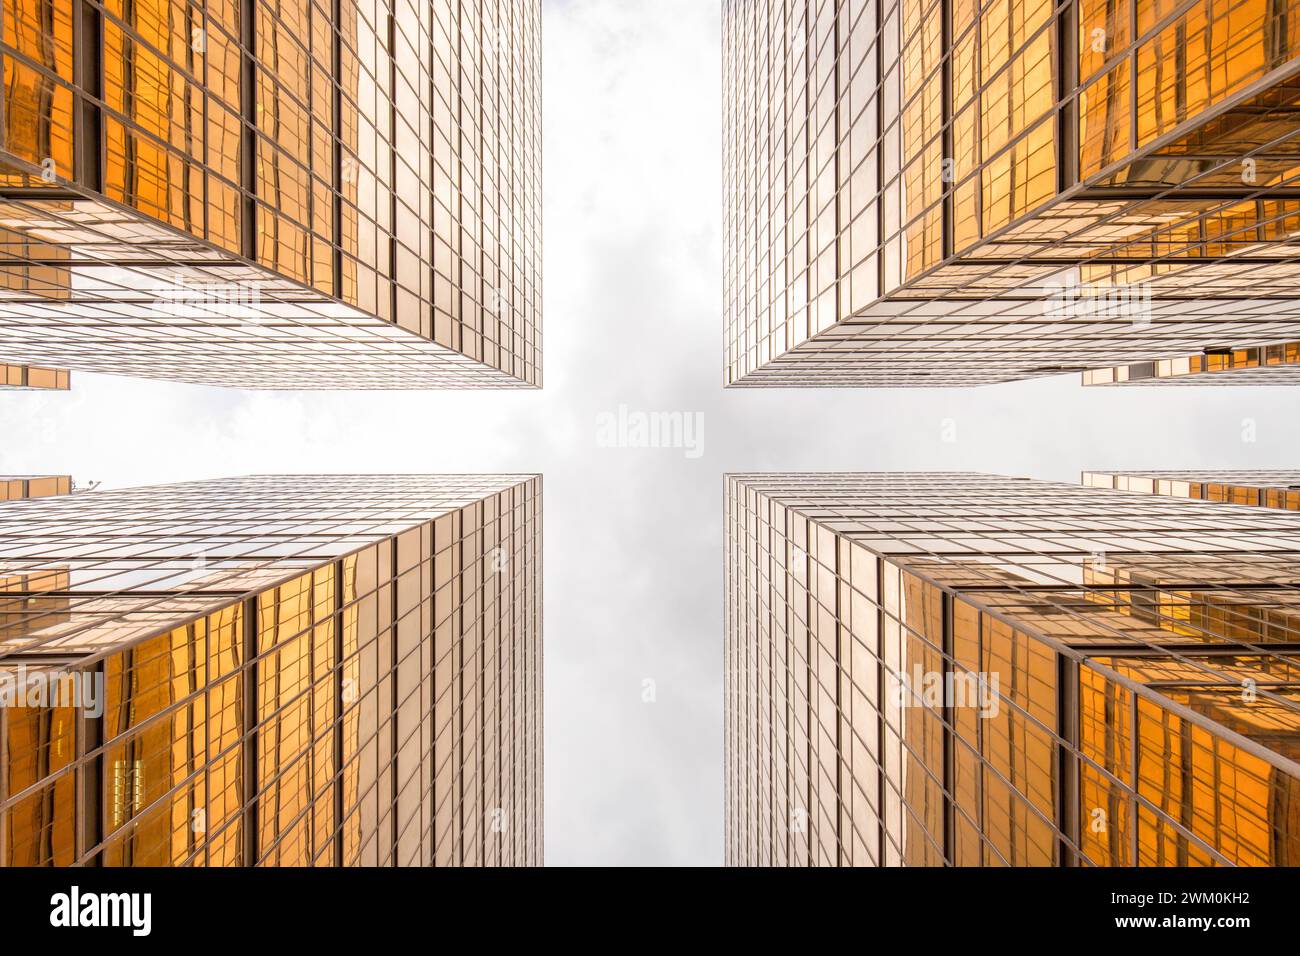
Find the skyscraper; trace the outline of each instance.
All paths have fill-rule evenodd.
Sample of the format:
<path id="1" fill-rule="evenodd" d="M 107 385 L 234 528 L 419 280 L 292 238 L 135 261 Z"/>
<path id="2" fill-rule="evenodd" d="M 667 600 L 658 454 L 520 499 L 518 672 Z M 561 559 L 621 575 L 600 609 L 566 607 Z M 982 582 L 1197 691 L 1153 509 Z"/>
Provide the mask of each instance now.
<path id="1" fill-rule="evenodd" d="M 398 388 L 540 386 L 540 2 L 319 0 L 173 5 L 155 0 L 14 0 L 0 14 L 4 99 L 0 133 L 0 356 L 6 361 L 210 384 L 266 388 Z"/>
<path id="2" fill-rule="evenodd" d="M 1156 471 L 1084 472 L 1081 481 L 1088 487 L 1106 488 L 1176 497 L 1300 511 L 1300 471 L 1226 470 L 1204 471 L 1154 470 Z"/>
<path id="3" fill-rule="evenodd" d="M 0 593 L 0 691 L 29 694 L 0 708 L 0 861 L 6 865 L 534 865 L 542 861 L 541 480 L 534 475 L 249 477 L 90 493 L 0 505 L 0 562 L 13 574 L 62 574 L 61 588 Z"/>
<path id="4" fill-rule="evenodd" d="M 1297 865 L 1300 856 L 1300 515 L 997 476 L 893 473 L 732 475 L 727 478 L 726 651 L 727 863 L 744 865 Z"/>
<path id="5" fill-rule="evenodd" d="M 1245 0 L 1229 9 L 1208 0 L 1165 6 L 1145 0 L 926 4 L 913 0 L 830 3 L 723 1 L 726 381 L 727 385 L 846 386 L 982 384 L 1300 340 L 1300 311 L 1293 300 L 1300 264 L 1291 236 L 1300 226 L 1294 167 L 1300 8 L 1294 1 Z"/>

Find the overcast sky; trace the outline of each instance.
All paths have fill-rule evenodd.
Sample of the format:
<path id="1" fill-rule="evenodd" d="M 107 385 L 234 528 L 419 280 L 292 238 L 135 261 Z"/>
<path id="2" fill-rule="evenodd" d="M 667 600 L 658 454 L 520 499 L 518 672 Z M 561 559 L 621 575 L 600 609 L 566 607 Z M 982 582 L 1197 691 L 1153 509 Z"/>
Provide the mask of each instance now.
<path id="1" fill-rule="evenodd" d="M 544 480 L 546 850 L 549 864 L 719 864 L 722 859 L 722 474 L 747 470 L 970 469 L 1073 481 L 1084 468 L 1295 467 L 1300 438 L 1299 391 L 1282 388 L 1082 389 L 1075 377 L 965 390 L 723 390 L 721 304 L 720 11 L 714 0 L 544 0 L 544 390 L 539 392 L 255 393 L 76 374 L 71 394 L 0 393 L 0 473 L 64 472 L 111 487 L 267 472 L 542 472 Z M 704 415 L 703 452 L 600 447 L 597 421 L 623 404 L 631 411 L 689 411 Z M 1256 441 L 1243 441 L 1243 419 L 1254 420 Z M 655 681 L 655 702 L 642 702 L 646 679 Z M 944 442 L 944 421 L 951 419 L 957 440 Z"/>

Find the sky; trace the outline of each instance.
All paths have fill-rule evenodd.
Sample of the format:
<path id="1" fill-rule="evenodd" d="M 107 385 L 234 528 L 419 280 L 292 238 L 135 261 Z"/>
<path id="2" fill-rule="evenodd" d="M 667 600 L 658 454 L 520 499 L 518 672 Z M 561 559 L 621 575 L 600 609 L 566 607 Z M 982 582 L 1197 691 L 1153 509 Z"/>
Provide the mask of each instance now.
<path id="1" fill-rule="evenodd" d="M 1300 431 L 1297 392 L 1281 387 L 1083 389 L 1076 376 L 970 389 L 723 390 L 720 5 L 712 0 L 543 0 L 543 318 L 544 390 L 488 392 L 254 392 L 75 374 L 70 394 L 0 393 L 0 473 L 64 473 L 112 487 L 271 472 L 538 472 L 544 475 L 545 842 L 548 865 L 720 865 L 723 858 L 723 474 L 770 470 L 973 470 L 1073 482 L 1084 468 L 1295 468 Z M 681 412 L 702 425 L 692 448 L 610 447 L 622 405 L 625 423 L 639 414 Z"/>

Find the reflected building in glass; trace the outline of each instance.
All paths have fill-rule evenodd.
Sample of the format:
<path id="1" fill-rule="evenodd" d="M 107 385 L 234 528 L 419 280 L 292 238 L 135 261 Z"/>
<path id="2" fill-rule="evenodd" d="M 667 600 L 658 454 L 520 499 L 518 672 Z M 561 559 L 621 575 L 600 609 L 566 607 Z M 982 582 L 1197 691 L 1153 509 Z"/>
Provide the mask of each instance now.
<path id="1" fill-rule="evenodd" d="M 70 373 L 66 370 L 4 364 L 0 362 L 0 389 L 65 390 L 70 389 Z"/>
<path id="2" fill-rule="evenodd" d="M 726 859 L 731 865 L 1179 866 L 1300 865 L 1300 517 L 1281 510 L 1243 508 L 1040 481 L 968 474 L 822 474 L 737 474 L 726 478 Z"/>
<path id="3" fill-rule="evenodd" d="M 263 388 L 540 387 L 540 2 L 301 0 L 176 4 L 154 0 L 14 0 L 0 12 L 4 102 L 0 131 L 0 354 L 6 361 L 208 384 Z"/>
<path id="4" fill-rule="evenodd" d="M 60 587 L 0 593 L 0 682 L 47 680 L 45 699 L 24 698 L 0 709 L 0 862 L 5 865 L 230 866 L 540 865 L 542 860 L 541 479 L 535 476 L 262 476 L 98 492 L 0 505 L 0 562 L 13 574 L 61 574 Z"/>
<path id="5" fill-rule="evenodd" d="M 1228 9 L 1209 0 L 1164 5 L 1146 0 L 969 3 L 962 0 L 879 0 L 834 4 L 785 0 L 760 4 L 724 0 L 725 384 L 765 386 L 919 386 L 993 383 L 1300 340 L 1300 311 L 1293 298 L 1300 271 L 1300 195 L 1295 182 L 1300 63 L 1300 2 L 1244 0 Z"/>
<path id="6" fill-rule="evenodd" d="M 1300 511 L 1300 471 L 1230 470 L 1201 471 L 1156 470 L 1152 471 L 1091 471 L 1082 473 L 1082 483 L 1086 486 L 1201 500 Z"/>

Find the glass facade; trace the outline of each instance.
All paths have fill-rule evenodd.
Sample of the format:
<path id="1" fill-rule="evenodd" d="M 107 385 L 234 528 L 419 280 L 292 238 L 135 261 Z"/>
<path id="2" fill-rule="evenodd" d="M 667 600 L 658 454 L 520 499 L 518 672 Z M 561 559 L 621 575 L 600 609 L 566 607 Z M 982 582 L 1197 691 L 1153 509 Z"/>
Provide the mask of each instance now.
<path id="1" fill-rule="evenodd" d="M 732 865 L 1167 866 L 1300 865 L 1300 518 L 1281 510 L 1240 508 L 1023 479 L 944 473 L 836 474 L 735 474 L 727 477 L 725 701 L 727 862 Z"/>
<path id="2" fill-rule="evenodd" d="M 974 385 L 1300 339 L 1300 312 L 1291 300 L 1300 266 L 1291 236 L 1300 222 L 1300 195 L 1295 190 L 1300 6 L 1293 0 L 1200 0 L 1176 4 L 1145 0 L 1001 0 L 983 5 L 959 0 L 780 0 L 760 4 L 723 0 L 725 384 L 766 386 Z"/>
<path id="3" fill-rule="evenodd" d="M 265 476 L 160 486 L 12 503 L 0 507 L 0 562 L 16 574 L 54 576 L 52 586 L 0 592 L 0 676 L 51 676 L 101 690 L 96 708 L 84 694 L 0 707 L 0 862 L 5 865 L 240 866 L 540 865 L 542 860 L 541 479 L 535 476 Z"/>
<path id="4" fill-rule="evenodd" d="M 1083 472 L 1082 483 L 1086 486 L 1201 500 L 1300 511 L 1300 472 L 1251 470 L 1192 471 L 1160 470 L 1139 472 Z"/>
<path id="5" fill-rule="evenodd" d="M 5 107 L 0 125 L 0 239 L 7 253 L 0 274 L 0 350 L 14 361 L 199 383 L 264 388 L 387 388 L 540 386 L 540 2 L 420 0 L 250 0 L 9 0 L 0 11 L 0 57 Z"/>
<path id="6" fill-rule="evenodd" d="M 0 640 L 7 636 L 17 608 L 33 601 L 43 601 L 52 606 L 60 602 L 56 596 L 66 590 L 68 583 L 68 568 L 64 565 L 53 563 L 44 567 L 12 567 L 0 562 Z M 71 494 L 74 488 L 70 475 L 46 475 L 41 476 L 0 476 L 0 502 L 4 502 Z M 0 689 L 0 709 L 11 705 Z M 7 673 L 0 663 L 0 674 Z"/>
<path id="7" fill-rule="evenodd" d="M 0 389 L 13 389 L 68 390 L 70 386 L 70 373 L 66 370 L 4 364 L 0 362 Z"/>
<path id="8" fill-rule="evenodd" d="M 1175 384 L 1198 385 L 1278 385 L 1300 383 L 1300 341 L 1242 349 L 1223 349 L 1201 354 L 1087 371 L 1083 372 L 1083 385 L 1156 385 Z"/>

